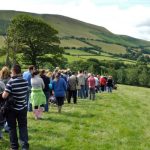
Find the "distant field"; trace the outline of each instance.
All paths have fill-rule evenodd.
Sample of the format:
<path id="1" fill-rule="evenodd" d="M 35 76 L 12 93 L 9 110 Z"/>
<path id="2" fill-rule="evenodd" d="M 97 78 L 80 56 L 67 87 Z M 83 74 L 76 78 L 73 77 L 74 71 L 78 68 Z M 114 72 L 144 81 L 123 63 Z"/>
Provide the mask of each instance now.
<path id="1" fill-rule="evenodd" d="M 111 44 L 103 42 L 98 41 L 88 40 L 88 42 L 94 45 L 101 47 L 104 52 L 107 52 L 117 54 L 125 54 L 126 52 L 126 48 L 122 46 L 115 44 Z"/>
<path id="2" fill-rule="evenodd" d="M 93 55 L 93 54 L 80 50 L 72 49 L 68 49 L 64 51 L 66 52 L 74 55 L 79 55 L 77 54 L 82 55 Z"/>
<path id="3" fill-rule="evenodd" d="M 102 61 L 103 60 L 112 60 L 112 61 L 116 60 L 120 62 L 124 62 L 126 64 L 135 64 L 135 61 L 127 59 L 120 58 L 114 57 L 110 55 L 105 55 L 104 53 L 99 56 L 78 56 L 64 55 L 64 57 L 68 59 L 69 62 L 75 61 L 76 59 L 76 61 L 81 60 L 85 60 L 85 61 L 90 58 L 94 58 Z"/>
<path id="4" fill-rule="evenodd" d="M 6 56 L 0 56 L 0 63 L 1 63 L 5 62 Z"/>
<path id="5" fill-rule="evenodd" d="M 0 38 L 0 48 L 4 46 L 4 39 L 1 35 Z"/>
<path id="6" fill-rule="evenodd" d="M 75 48 L 82 47 L 91 47 L 91 46 L 85 43 L 75 39 L 70 39 L 66 40 L 61 40 L 61 42 L 60 46 L 65 47 L 77 47 Z"/>

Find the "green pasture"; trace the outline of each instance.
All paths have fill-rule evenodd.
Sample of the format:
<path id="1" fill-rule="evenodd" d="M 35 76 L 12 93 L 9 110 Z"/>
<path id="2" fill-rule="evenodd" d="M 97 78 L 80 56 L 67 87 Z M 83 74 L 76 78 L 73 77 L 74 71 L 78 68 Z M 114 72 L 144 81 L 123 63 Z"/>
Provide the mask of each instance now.
<path id="1" fill-rule="evenodd" d="M 95 54 L 89 53 L 85 51 L 74 49 L 66 49 L 65 51 L 66 53 L 70 53 L 72 55 L 91 55 L 91 56 Z"/>
<path id="2" fill-rule="evenodd" d="M 61 39 L 61 43 L 60 46 L 63 47 L 77 47 L 75 48 L 84 47 L 91 47 L 91 46 L 85 43 L 75 39 L 69 39 L 65 40 L 66 39 L 62 40 Z"/>
<path id="3" fill-rule="evenodd" d="M 0 47 L 1 49 L 4 45 L 4 39 L 1 35 L 0 37 Z"/>
<path id="4" fill-rule="evenodd" d="M 115 54 L 125 54 L 126 52 L 126 48 L 120 45 L 114 44 L 111 43 L 111 44 L 103 42 L 98 41 L 88 40 L 88 42 L 99 47 L 101 47 L 104 52 L 107 52 Z"/>
<path id="5" fill-rule="evenodd" d="M 57 107 L 51 104 L 49 113 L 44 113 L 42 120 L 34 120 L 32 112 L 28 113 L 28 124 L 29 136 L 30 150 L 149 150 L 150 148 L 150 93 L 150 89 L 148 88 L 137 87 L 121 85 L 118 85 L 118 89 L 114 91 L 111 94 L 106 92 L 102 93 L 98 93 L 96 96 L 96 100 L 92 101 L 87 99 L 79 99 L 77 104 L 69 104 L 65 101 L 61 114 L 57 114 Z M 9 143 L 8 134 L 4 132 L 4 139 L 0 141 L 0 150 L 9 150 Z"/>
<path id="6" fill-rule="evenodd" d="M 123 62 L 126 64 L 134 64 L 137 62 L 132 60 L 116 57 L 115 57 L 111 55 L 105 53 L 101 53 L 101 55 L 94 56 L 96 55 L 92 56 L 80 56 L 78 55 L 74 56 L 68 55 L 64 55 L 64 57 L 68 59 L 69 62 L 75 61 L 76 59 L 76 61 L 81 60 L 85 60 L 85 61 L 90 58 L 94 58 L 100 60 L 101 61 L 105 60 L 109 60 Z"/>

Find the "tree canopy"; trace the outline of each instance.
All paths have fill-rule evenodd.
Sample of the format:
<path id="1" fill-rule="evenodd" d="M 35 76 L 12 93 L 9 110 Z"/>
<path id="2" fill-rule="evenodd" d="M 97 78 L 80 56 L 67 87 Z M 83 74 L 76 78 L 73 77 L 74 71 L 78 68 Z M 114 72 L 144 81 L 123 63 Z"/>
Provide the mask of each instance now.
<path id="1" fill-rule="evenodd" d="M 51 27 L 51 26 L 40 19 L 28 15 L 22 14 L 24 15 L 19 15 L 17 16 L 12 20 L 8 29 L 7 36 L 7 40 L 9 41 L 9 45 L 11 45 L 11 49 L 13 52 L 13 61 L 17 61 L 17 58 L 21 58 L 22 63 L 27 64 L 40 65 L 48 62 L 53 64 L 54 65 L 62 59 L 62 57 L 63 49 L 59 47 L 60 40 L 59 39 L 57 35 L 58 31 Z M 17 57 L 17 53 L 20 53 L 19 57 Z"/>

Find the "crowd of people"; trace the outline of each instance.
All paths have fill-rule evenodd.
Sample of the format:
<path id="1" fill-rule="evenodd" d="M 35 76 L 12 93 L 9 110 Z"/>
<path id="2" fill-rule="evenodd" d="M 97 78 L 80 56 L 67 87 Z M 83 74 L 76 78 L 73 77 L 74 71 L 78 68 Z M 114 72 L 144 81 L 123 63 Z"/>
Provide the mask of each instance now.
<path id="1" fill-rule="evenodd" d="M 0 100 L 0 104 L 3 104 L 4 101 L 8 103 L 6 112 L 4 117 L 0 111 L 0 139 L 4 138 L 3 137 L 2 132 L 3 128 L 6 132 L 9 132 L 10 142 L 12 150 L 18 150 L 19 146 L 17 132 L 17 122 L 19 129 L 19 138 L 21 146 L 23 150 L 28 150 L 29 148 L 28 138 L 27 119 L 27 111 L 31 112 L 32 111 L 36 120 L 41 119 L 43 112 L 49 112 L 49 103 L 53 100 L 56 104 L 60 114 L 65 100 L 69 103 L 71 103 L 71 99 L 73 99 L 73 103 L 76 104 L 78 99 L 86 99 L 95 100 L 96 93 L 105 91 L 112 92 L 112 88 L 114 87 L 112 76 L 106 76 L 94 75 L 93 73 L 89 73 L 85 71 L 80 70 L 78 73 L 74 72 L 69 69 L 65 70 L 61 70 L 57 66 L 54 71 L 49 71 L 36 69 L 33 65 L 29 66 L 28 70 L 22 73 L 20 65 L 14 65 L 10 71 L 8 67 L 4 66 L 0 72 L 0 94 L 1 92 Z"/>

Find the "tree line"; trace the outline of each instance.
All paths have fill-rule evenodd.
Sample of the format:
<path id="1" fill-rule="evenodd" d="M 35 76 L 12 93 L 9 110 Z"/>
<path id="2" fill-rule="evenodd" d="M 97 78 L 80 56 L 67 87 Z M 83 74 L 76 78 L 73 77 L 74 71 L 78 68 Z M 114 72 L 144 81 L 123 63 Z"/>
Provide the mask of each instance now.
<path id="1" fill-rule="evenodd" d="M 115 82 L 115 83 L 131 85 L 138 86 L 150 87 L 150 69 L 147 64 L 142 62 L 138 62 L 135 64 L 124 64 L 123 62 L 115 61 L 100 61 L 96 59 L 91 58 L 86 61 L 82 61 L 82 60 L 72 62 L 67 66 L 70 67 L 72 70 L 77 71 L 83 69 L 83 68 L 88 71 L 97 74 L 106 76 L 111 75 L 112 75 Z"/>

